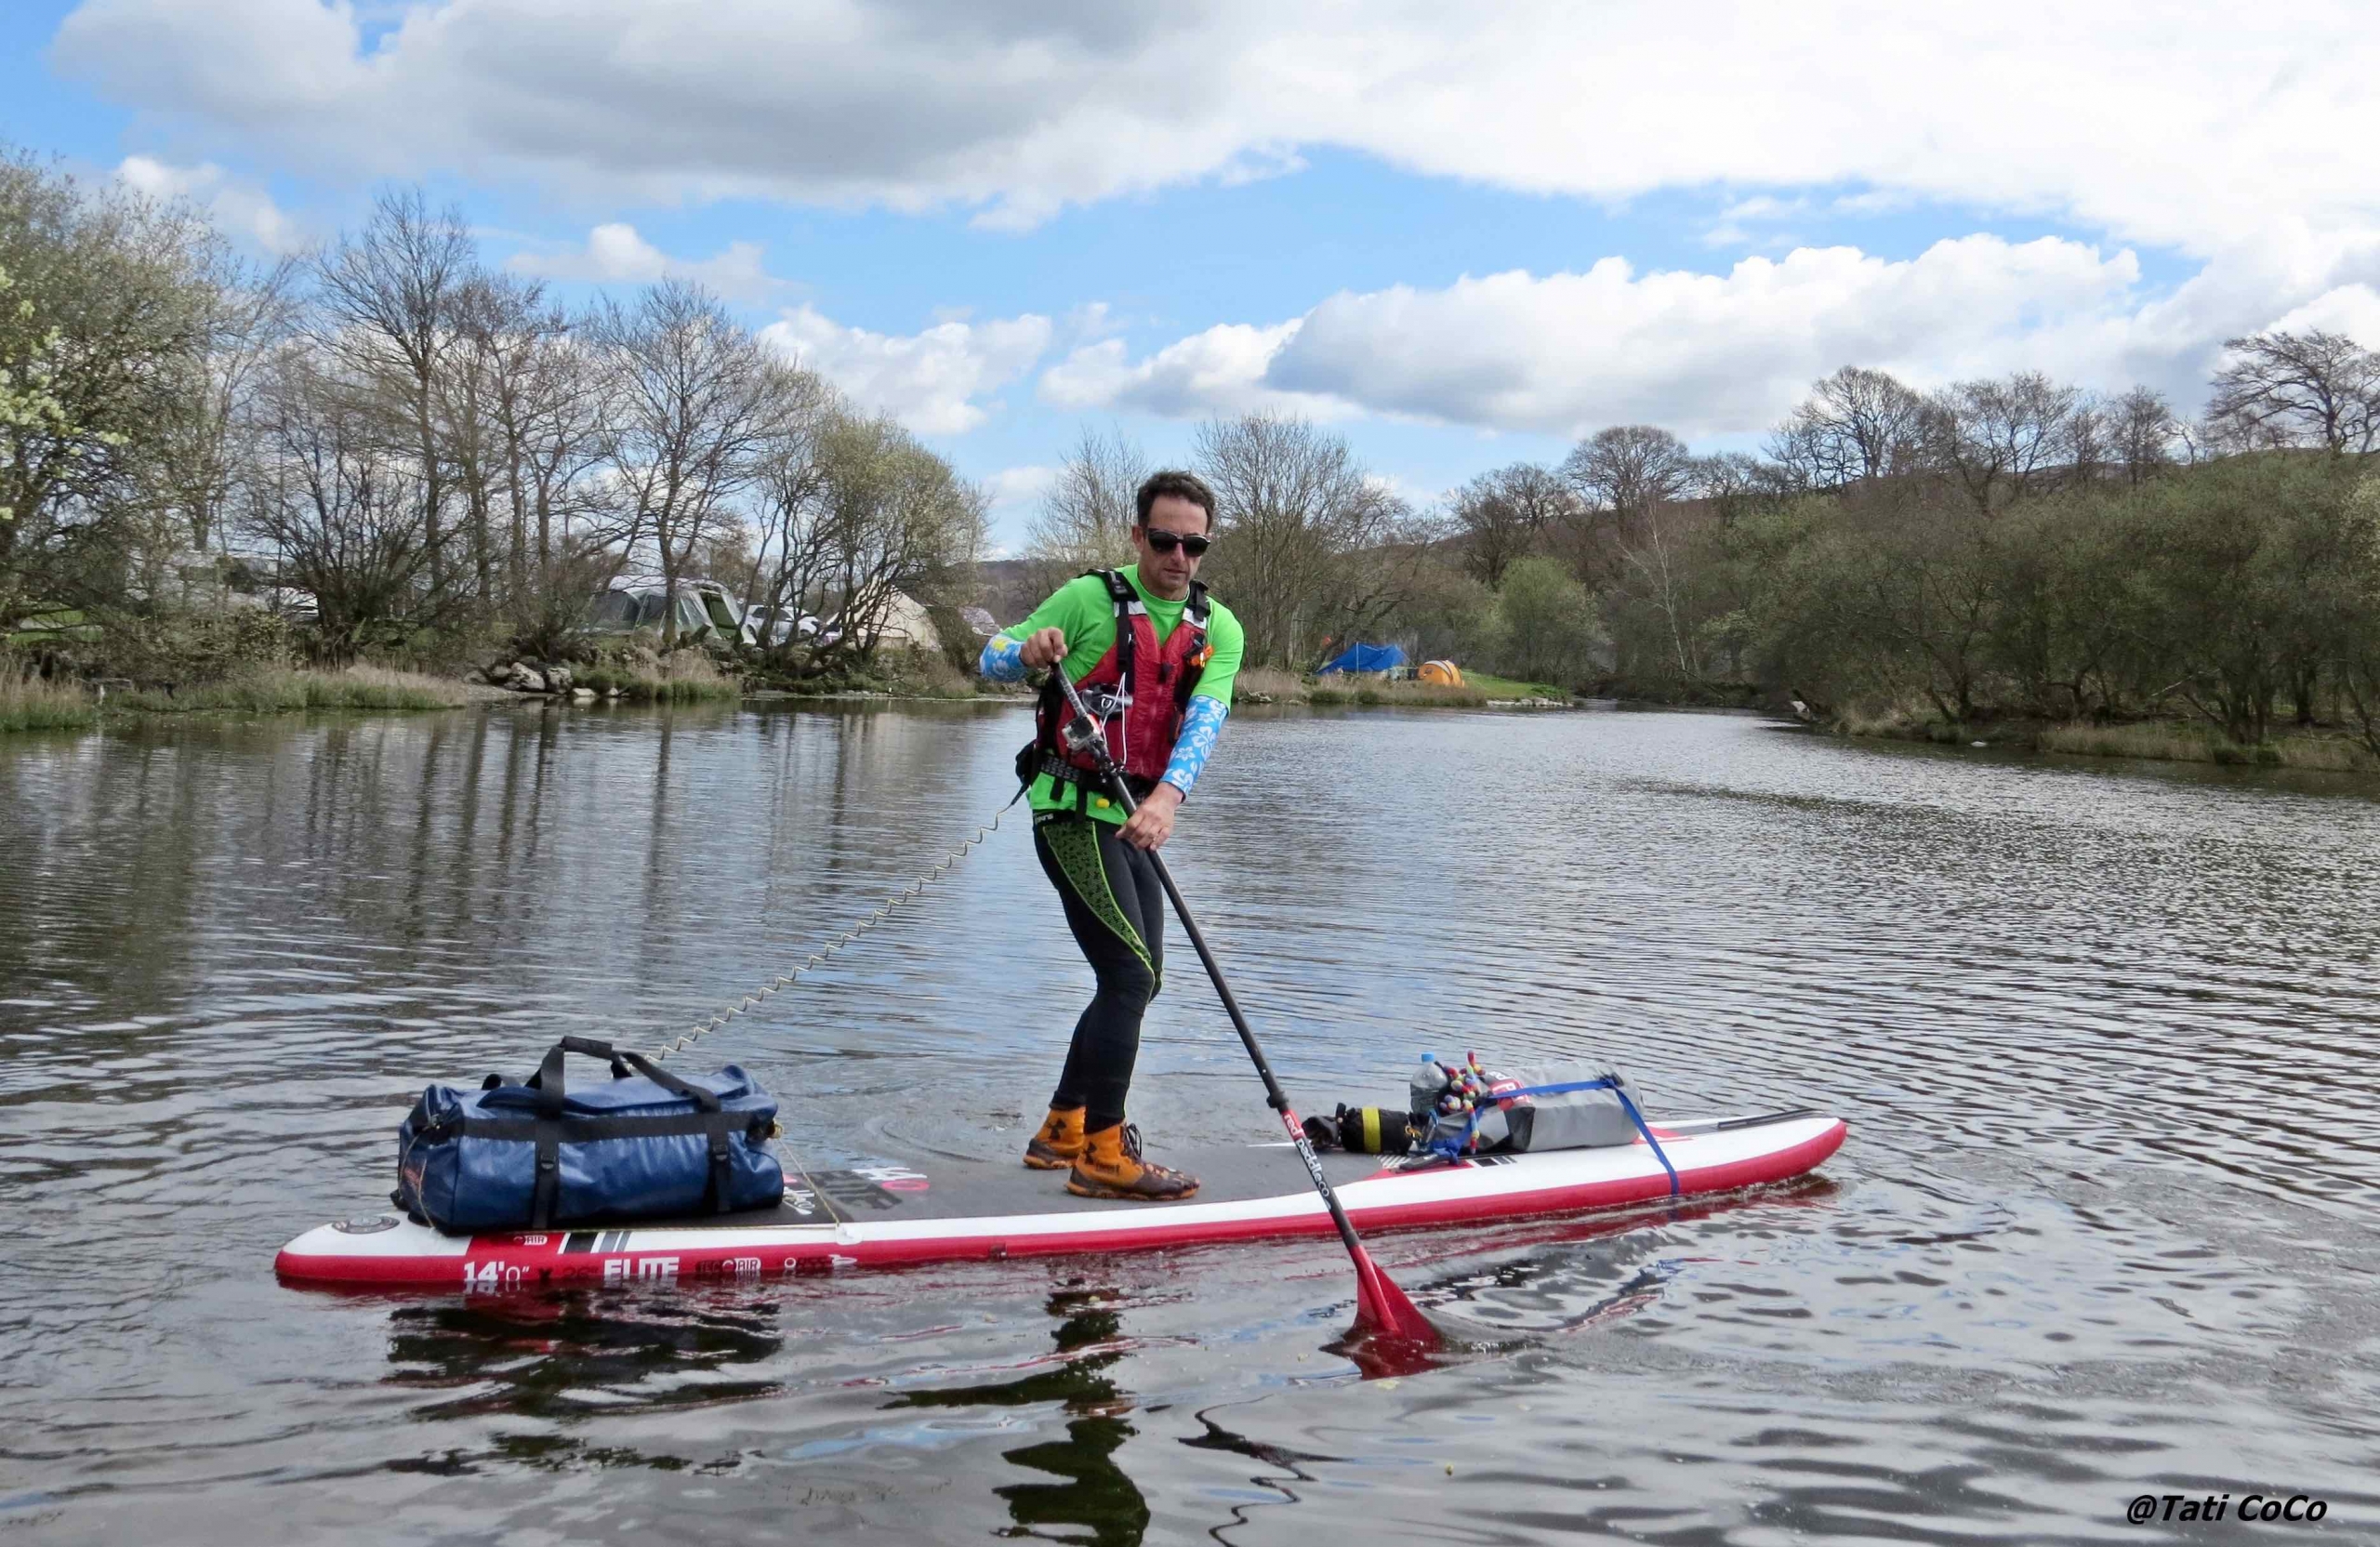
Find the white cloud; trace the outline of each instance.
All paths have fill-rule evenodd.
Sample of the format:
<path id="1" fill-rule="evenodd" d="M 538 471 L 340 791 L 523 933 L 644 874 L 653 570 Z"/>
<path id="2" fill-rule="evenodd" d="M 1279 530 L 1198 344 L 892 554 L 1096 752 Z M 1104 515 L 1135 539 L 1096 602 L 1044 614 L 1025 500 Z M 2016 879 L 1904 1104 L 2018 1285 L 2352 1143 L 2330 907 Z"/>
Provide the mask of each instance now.
<path id="1" fill-rule="evenodd" d="M 1037 504 L 1057 479 L 1061 469 L 1049 465 L 1028 465 L 1011 468 L 996 471 L 982 481 L 994 511 L 998 512 Z"/>
<path id="2" fill-rule="evenodd" d="M 1331 395 L 1281 390 L 1266 385 L 1267 371 L 1302 324 L 1296 319 L 1272 326 L 1223 324 L 1174 342 L 1142 361 L 1131 362 L 1124 340 L 1109 338 L 1077 349 L 1041 376 L 1038 395 L 1050 405 L 1076 409 L 1102 408 L 1182 418 L 1276 409 L 1319 418 L 1342 417 L 1357 411 L 1353 403 Z"/>
<path id="3" fill-rule="evenodd" d="M 1778 251 L 1797 245 L 1790 234 L 1774 228 L 1776 222 L 1807 217 L 1814 209 L 1808 198 L 1784 198 L 1765 194 L 1739 200 L 1720 211 L 1713 224 L 1703 231 L 1703 245 L 1714 247 L 1759 246 Z M 1765 233 L 1753 229 L 1765 223 L 1772 228 Z"/>
<path id="4" fill-rule="evenodd" d="M 129 156 L 117 166 L 116 175 L 127 187 L 152 198 L 183 201 L 206 212 L 219 230 L 271 255 L 294 253 L 306 244 L 305 232 L 261 187 L 231 176 L 212 163 L 179 167 L 148 156 Z"/>
<path id="5" fill-rule="evenodd" d="M 692 260 L 673 258 L 642 238 L 632 224 L 615 222 L 594 226 L 583 248 L 518 253 L 507 260 L 506 267 L 516 271 L 558 280 L 603 284 L 645 284 L 670 277 L 698 281 L 726 298 L 742 300 L 758 299 L 783 288 L 785 284 L 766 274 L 760 245 L 736 241 L 710 258 Z"/>
<path id="6" fill-rule="evenodd" d="M 2371 348 L 2380 349 L 2380 291 L 2372 284 L 2361 283 L 2339 286 L 2271 321 L 2269 327 L 2293 331 L 2322 330 L 2346 335 Z"/>
<path id="7" fill-rule="evenodd" d="M 2018 244 L 1982 234 L 1937 243 L 1911 260 L 1890 261 L 1847 247 L 1801 248 L 1780 258 L 1747 258 L 1724 273 L 1637 271 L 1615 257 L 1580 272 L 1490 274 L 1428 290 L 1407 286 L 1332 296 L 1301 317 L 1265 326 L 1233 324 L 1193 335 L 1134 363 L 1115 339 L 1078 350 L 1042 376 L 1041 396 L 1059 406 L 1123 408 L 1184 417 L 1272 406 L 1382 414 L 1500 430 L 1569 435 L 1616 421 L 1657 422 L 1693 436 L 1752 433 L 1773 424 L 1816 378 L 1846 363 L 1888 369 L 1921 387 L 2029 367 L 2112 390 L 2148 379 L 2188 403 L 2225 335 L 2329 316 L 2380 333 L 2380 296 L 2342 273 L 2380 258 L 2352 250 L 2292 273 L 2220 265 L 2169 297 L 2145 299 L 2135 255 L 2052 237 Z M 2275 308 L 2272 298 L 2294 292 L 2315 310 Z"/>
<path id="8" fill-rule="evenodd" d="M 787 311 L 761 332 L 762 338 L 820 373 L 866 408 L 891 414 L 912 430 L 924 434 L 958 434 L 978 427 L 989 416 L 979 401 L 1023 376 L 1048 351 L 1053 330 L 1050 318 L 1031 313 L 981 323 L 947 319 L 913 335 L 890 335 L 840 324 L 806 305 Z"/>
<path id="9" fill-rule="evenodd" d="M 1635 271 L 1616 258 L 1572 273 L 1492 273 L 1433 289 L 1396 286 L 1218 324 L 1137 356 L 1095 311 L 1075 324 L 947 318 L 911 337 L 845 327 L 803 307 L 769 330 L 861 399 L 933 434 L 972 429 L 996 391 L 1057 351 L 1037 386 L 1044 403 L 1186 416 L 1274 406 L 1326 416 L 1368 412 L 1564 432 L 1588 423 L 1655 418 L 1710 432 L 1758 429 L 1811 377 L 1852 359 L 1931 380 L 2034 364 L 2101 385 L 2145 377 L 2190 401 L 2222 337 L 2304 314 L 2369 325 L 2380 280 L 2380 183 L 2368 165 L 2380 128 L 2380 33 L 2360 3 L 2317 0 L 2268 17 L 2221 0 L 2179 0 L 2155 13 L 2050 0 L 1931 7 L 1916 20 L 1858 0 L 1714 3 L 1684 36 L 1668 0 L 1519 0 L 1491 7 L 1190 0 L 1172 6 L 987 7 L 966 0 L 85 0 L 59 28 L 53 62 L 159 121 L 337 174 L 515 176 L 578 197 L 669 202 L 742 197 L 913 211 L 957 206 L 987 224 L 1025 227 L 1074 205 L 1193 182 L 1295 174 L 1309 151 L 1351 152 L 1412 173 L 1606 203 L 1669 189 L 1711 199 L 1710 241 L 1765 254 L 1716 273 Z M 2102 240 L 2021 242 L 1975 235 L 1904 258 L 1792 244 L 1802 221 L 1878 215 L 1930 204 L 2047 221 Z M 597 227 L 584 250 L 526 260 L 608 278 L 673 271 L 670 260 L 627 226 Z M 2200 269 L 2168 294 L 2149 294 L 2128 247 L 2187 253 Z M 740 245 L 707 260 L 714 282 L 764 284 L 757 249 Z"/>
<path id="10" fill-rule="evenodd" d="M 312 0 L 87 0 L 60 25 L 52 54 L 60 68 L 147 111 L 261 139 L 344 170 L 406 173 L 497 167 L 607 193 L 672 199 L 750 195 L 915 209 L 957 203 L 998 223 L 1028 224 L 1065 206 L 1181 183 L 1290 171 L 1305 148 L 1353 150 L 1410 170 L 1524 191 L 1616 199 L 1662 188 L 1837 189 L 2058 216 L 2117 239 L 2211 253 L 2266 222 L 2369 229 L 2380 204 L 2367 152 L 2380 130 L 2380 31 L 2354 0 L 2316 0 L 2268 17 L 2219 0 L 2167 5 L 2149 25 L 2135 8 L 2028 0 L 1894 15 L 1857 0 L 1738 1 L 1699 10 L 1689 39 L 1668 0 L 1633 0 L 1585 9 L 1565 0 L 1455 8 L 1423 0 L 1286 7 L 1272 0 L 1150 6 L 985 7 L 958 0 L 410 0 L 370 45 L 355 7 Z"/>

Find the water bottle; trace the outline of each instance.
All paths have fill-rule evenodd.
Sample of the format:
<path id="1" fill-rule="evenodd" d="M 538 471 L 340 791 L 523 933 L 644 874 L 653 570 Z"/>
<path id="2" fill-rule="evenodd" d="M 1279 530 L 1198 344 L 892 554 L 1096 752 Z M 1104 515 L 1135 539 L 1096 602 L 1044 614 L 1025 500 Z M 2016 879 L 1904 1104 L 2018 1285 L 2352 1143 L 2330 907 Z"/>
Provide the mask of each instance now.
<path id="1" fill-rule="evenodd" d="M 1418 1126 L 1426 1127 L 1435 1118 L 1440 1099 L 1449 1086 L 1449 1077 L 1436 1060 L 1434 1052 L 1424 1052 L 1410 1078 L 1408 1112 Z"/>

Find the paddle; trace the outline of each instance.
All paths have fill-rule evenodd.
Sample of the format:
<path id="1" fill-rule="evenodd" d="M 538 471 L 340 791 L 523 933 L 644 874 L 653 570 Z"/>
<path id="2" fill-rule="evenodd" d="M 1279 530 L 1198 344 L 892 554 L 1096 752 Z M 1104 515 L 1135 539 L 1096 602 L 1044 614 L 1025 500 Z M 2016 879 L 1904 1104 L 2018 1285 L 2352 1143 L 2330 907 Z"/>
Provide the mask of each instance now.
<path id="1" fill-rule="evenodd" d="M 1353 1262 L 1357 1282 L 1355 1332 L 1423 1347 L 1435 1347 L 1443 1341 L 1435 1328 L 1372 1261 L 1324 1173 L 1319 1159 L 1226 981 L 1223 972 L 1159 852 L 1150 849 L 1148 854 L 1166 892 L 1266 1090 L 1270 1106 L 1278 1114 Z M 1061 734 L 1068 748 L 1091 757 L 1128 814 L 1138 809 L 1120 769 L 1115 764 L 1103 732 L 1060 665 L 1051 667 L 1052 678 L 1062 688 L 1073 716 Z"/>

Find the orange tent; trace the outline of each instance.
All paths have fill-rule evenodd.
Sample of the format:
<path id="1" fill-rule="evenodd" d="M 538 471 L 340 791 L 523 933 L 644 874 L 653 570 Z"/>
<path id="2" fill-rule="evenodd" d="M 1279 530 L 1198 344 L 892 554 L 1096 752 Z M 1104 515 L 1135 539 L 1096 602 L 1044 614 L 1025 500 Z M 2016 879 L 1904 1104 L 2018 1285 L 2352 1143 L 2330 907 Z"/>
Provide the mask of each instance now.
<path id="1" fill-rule="evenodd" d="M 1462 686 L 1462 678 L 1460 669 L 1453 662 L 1442 660 L 1433 660 L 1422 664 L 1417 673 L 1418 680 L 1422 682 L 1448 686 Z"/>

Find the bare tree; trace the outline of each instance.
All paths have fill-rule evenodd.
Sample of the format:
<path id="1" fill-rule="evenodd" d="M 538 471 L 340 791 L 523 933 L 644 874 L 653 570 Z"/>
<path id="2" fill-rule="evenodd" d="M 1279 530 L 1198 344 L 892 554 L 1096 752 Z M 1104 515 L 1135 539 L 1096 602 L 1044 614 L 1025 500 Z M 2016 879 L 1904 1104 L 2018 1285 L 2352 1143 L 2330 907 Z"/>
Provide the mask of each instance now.
<path id="1" fill-rule="evenodd" d="M 759 642 L 763 650 L 786 657 L 805 644 L 795 625 L 800 617 L 826 613 L 840 562 L 837 541 L 838 526 L 831 487 L 828 436 L 849 414 L 829 386 L 814 374 L 781 362 L 772 364 L 766 386 L 771 395 L 770 429 L 756 449 L 751 499 L 758 528 L 755 573 L 748 598 L 765 607 L 774 628 Z M 774 638 L 774 622 L 784 625 L 784 638 Z"/>
<path id="2" fill-rule="evenodd" d="M 1244 626 L 1250 664 L 1297 666 L 1310 659 L 1324 637 L 1377 620 L 1394 594 L 1393 574 L 1365 565 L 1359 556 L 1394 536 L 1408 512 L 1391 492 L 1368 476 L 1345 442 L 1301 417 L 1264 413 L 1203 424 L 1195 440 L 1196 462 L 1217 494 L 1219 544 L 1210 576 Z"/>
<path id="3" fill-rule="evenodd" d="M 2074 455 L 2076 418 L 2084 403 L 2080 390 L 2034 372 L 2021 372 L 2003 378 L 1957 382 L 1926 401 L 1925 446 L 1933 464 L 1946 471 L 1981 512 L 1989 516 L 2011 501 L 2045 487 L 2070 469 Z"/>
<path id="4" fill-rule="evenodd" d="M 315 264 L 323 344 L 339 355 L 348 377 L 370 402 L 387 404 L 408 433 L 410 452 L 416 461 L 428 576 L 434 588 L 446 585 L 444 511 L 449 496 L 445 448 L 439 431 L 441 378 L 460 335 L 462 299 L 478 269 L 476 248 L 457 206 L 432 213 L 418 187 L 383 192 L 362 231 L 339 238 L 320 255 Z"/>
<path id="5" fill-rule="evenodd" d="M 2320 444 L 2335 455 L 2370 453 L 2380 445 L 2380 354 L 2344 336 L 2318 330 L 2301 334 L 2278 331 L 2226 340 L 2229 355 L 2215 377 L 2207 417 L 2233 442 L 2245 447 Z"/>
<path id="6" fill-rule="evenodd" d="M 652 541 L 665 585 L 673 591 L 699 541 L 755 474 L 757 456 L 774 423 L 766 348 L 728 315 L 721 300 L 702 286 L 673 279 L 648 287 L 632 307 L 605 299 L 593 326 L 617 386 L 616 418 L 610 444 L 615 473 L 634 511 L 628 542 Z M 666 615 L 664 644 L 675 645 L 675 609 Z"/>
<path id="7" fill-rule="evenodd" d="M 500 357 L 487 343 L 509 330 L 512 319 L 506 315 L 518 297 L 514 284 L 474 273 L 457 287 L 450 315 L 455 336 L 431 385 L 434 420 L 445 486 L 460 503 L 463 556 L 469 565 L 471 592 L 483 612 L 496 602 L 499 562 L 492 510 L 506 498 L 507 460 L 494 413 Z"/>
<path id="8" fill-rule="evenodd" d="M 1681 681 L 1695 681 L 1703 675 L 1699 651 L 1687 615 L 1693 575 L 1685 549 L 1693 525 L 1682 508 L 1672 502 L 1652 507 L 1624 529 L 1620 555 L 1637 588 L 1660 618 L 1667 636 L 1669 658 Z"/>
<path id="9" fill-rule="evenodd" d="M 567 312 L 547 299 L 541 284 L 507 276 L 487 276 L 469 289 L 461 306 L 463 347 L 449 393 L 450 438 L 469 450 L 455 458 L 468 504 L 480 511 L 475 555 L 499 567 L 482 571 L 483 588 L 500 580 L 505 607 L 521 646 L 541 655 L 562 654 L 561 639 L 580 624 L 595 591 L 617 571 L 624 524 L 615 487 L 604 476 L 608 389 L 601 357 L 589 350 Z"/>
<path id="10" fill-rule="evenodd" d="M 1728 452 L 1695 459 L 1690 468 L 1687 490 L 1691 496 L 1708 502 L 1715 518 L 1729 524 L 1758 508 L 1800 491 L 1801 486 L 1788 468 L 1739 452 Z"/>
<path id="11" fill-rule="evenodd" d="M 987 503 L 981 490 L 959 478 L 950 467 L 889 417 L 863 419 L 844 415 L 828 421 L 819 443 L 826 486 L 823 541 L 833 563 L 831 586 L 838 636 L 818 652 L 818 665 L 874 655 L 902 596 L 945 589 L 954 573 L 972 565 L 984 539 Z"/>
<path id="12" fill-rule="evenodd" d="M 1847 365 L 1814 385 L 1811 393 L 1771 437 L 1770 456 L 1794 469 L 1805 488 L 1826 489 L 1909 469 L 1922 439 L 1923 397 L 1885 372 Z"/>
<path id="13" fill-rule="evenodd" d="M 1563 473 L 1574 489 L 1599 509 L 1609 511 L 1624 522 L 1659 503 L 1678 498 L 1690 484 L 1694 461 L 1685 443 L 1671 432 L 1654 426 L 1632 425 L 1609 428 L 1580 443 L 1564 462 Z"/>
<path id="14" fill-rule="evenodd" d="M 1557 472 L 1538 464 L 1518 463 L 1478 476 L 1456 493 L 1452 513 L 1464 536 L 1464 569 L 1492 588 L 1501 586 L 1507 568 L 1517 560 L 1542 550 L 1551 534 L 1579 518 L 1579 497 Z"/>
<path id="15" fill-rule="evenodd" d="M 258 268 L 220 251 L 210 265 L 203 360 L 177 415 L 163 428 L 172 446 L 165 458 L 164 497 L 186 525 L 190 547 L 200 551 L 221 542 L 234 508 L 235 483 L 245 459 L 240 455 L 243 417 L 255 400 L 261 375 L 299 326 L 301 306 L 296 289 L 303 266 L 294 258 Z"/>
<path id="16" fill-rule="evenodd" d="M 278 352 L 261 387 L 254 419 L 256 465 L 245 483 L 247 528 L 278 549 L 284 578 L 316 597 L 319 631 L 333 658 L 346 658 L 414 628 L 443 622 L 452 598 L 430 573 L 433 552 L 422 517 L 425 476 L 410 444 L 396 437 L 356 382 L 337 378 L 336 357 L 294 344 Z"/>
<path id="17" fill-rule="evenodd" d="M 1580 499 L 1574 518 L 1561 535 L 1560 545 L 1580 579 L 1596 588 L 1612 584 L 1627 562 L 1622 556 L 1633 528 L 1642 523 L 1653 509 L 1682 496 L 1690 486 L 1695 462 L 1685 443 L 1671 432 L 1649 425 L 1610 427 L 1580 443 L 1565 461 L 1561 473 Z"/>
<path id="18" fill-rule="evenodd" d="M 2136 386 L 2108 403 L 2104 409 L 2111 460 L 2122 472 L 2127 483 L 2135 487 L 2175 460 L 2175 449 L 2184 430 L 2164 396 L 2146 386 Z"/>
<path id="19" fill-rule="evenodd" d="M 1136 519 L 1135 494 L 1151 470 L 1141 449 L 1116 428 L 1103 433 L 1086 427 L 1075 449 L 1067 456 L 1028 530 L 1027 557 L 1035 565 L 1034 587 L 1045 592 L 1088 569 L 1118 567 L 1132 562 L 1131 528 Z"/>

